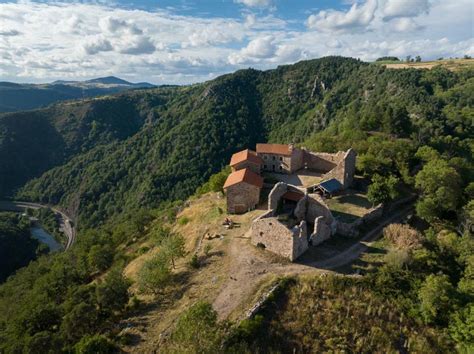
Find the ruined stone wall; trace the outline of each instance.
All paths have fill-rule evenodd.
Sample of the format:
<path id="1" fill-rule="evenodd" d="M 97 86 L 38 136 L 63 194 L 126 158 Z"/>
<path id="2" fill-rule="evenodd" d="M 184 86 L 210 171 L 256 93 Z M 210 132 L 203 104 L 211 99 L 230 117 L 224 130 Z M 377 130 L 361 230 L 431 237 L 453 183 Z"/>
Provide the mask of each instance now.
<path id="1" fill-rule="evenodd" d="M 293 261 L 298 254 L 304 247 L 304 241 L 307 237 L 306 233 L 297 226 L 290 230 L 275 217 L 269 216 L 256 219 L 251 226 L 251 243 L 255 245 L 261 244 L 265 246 L 265 249 L 274 253 L 280 255 Z"/>
<path id="2" fill-rule="evenodd" d="M 309 221 L 316 220 L 316 218 L 322 216 L 324 221 L 328 226 L 333 223 L 334 219 L 330 210 L 323 200 L 322 197 L 317 194 L 309 194 L 307 203 L 306 220 Z"/>
<path id="3" fill-rule="evenodd" d="M 369 224 L 379 219 L 383 216 L 384 208 L 383 204 L 379 204 L 373 208 L 368 211 L 364 216 L 351 223 L 337 222 L 337 228 L 336 232 L 342 236 L 351 237 L 357 237 L 359 234 L 359 230 L 361 226 Z"/>
<path id="4" fill-rule="evenodd" d="M 293 173 L 303 168 L 304 166 L 304 151 L 300 149 L 295 148 L 292 152 L 291 158 L 288 160 L 290 160 L 289 173 Z"/>
<path id="5" fill-rule="evenodd" d="M 308 236 L 307 225 L 305 221 L 301 221 L 298 226 L 293 227 L 292 231 L 293 233 L 293 258 L 290 260 L 294 260 L 304 253 L 308 250 Z"/>
<path id="6" fill-rule="evenodd" d="M 247 211 L 256 207 L 259 201 L 260 195 L 260 189 L 256 186 L 245 183 L 239 183 L 226 188 L 227 208 L 228 213 L 243 213 Z"/>
<path id="7" fill-rule="evenodd" d="M 328 180 L 334 178 L 338 180 L 343 186 L 345 190 L 352 184 L 353 178 L 355 172 L 356 154 L 354 150 L 350 149 L 345 152 L 339 152 L 340 160 L 334 168 L 326 174 L 322 176 L 323 180 Z"/>
<path id="8" fill-rule="evenodd" d="M 250 161 L 243 161 L 237 164 L 232 167 L 232 172 L 243 169 L 248 168 L 252 171 L 258 174 L 262 173 L 261 172 L 261 169 L 259 164 L 256 164 Z"/>
<path id="9" fill-rule="evenodd" d="M 312 234 L 310 236 L 311 244 L 312 246 L 316 246 L 320 244 L 331 237 L 332 233 L 332 231 L 324 219 L 326 219 L 322 216 L 320 216 L 315 219 L 314 226 L 314 230 Z"/>
<path id="10" fill-rule="evenodd" d="M 283 182 L 278 182 L 273 188 L 270 192 L 268 198 L 268 210 L 271 210 L 276 211 L 279 202 L 283 195 L 287 192 L 288 188 L 287 184 Z"/>
<path id="11" fill-rule="evenodd" d="M 343 152 L 339 152 L 334 154 L 328 153 L 320 153 L 312 152 L 304 149 L 304 164 L 307 168 L 312 170 L 324 172 L 328 172 L 335 168 L 338 164 L 342 161 L 344 154 Z"/>

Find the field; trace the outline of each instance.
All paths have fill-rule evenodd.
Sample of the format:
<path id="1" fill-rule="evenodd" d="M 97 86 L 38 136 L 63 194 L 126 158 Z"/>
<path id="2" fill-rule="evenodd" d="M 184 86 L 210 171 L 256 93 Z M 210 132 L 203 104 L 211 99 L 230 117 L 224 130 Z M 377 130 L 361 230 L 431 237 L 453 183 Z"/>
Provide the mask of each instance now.
<path id="1" fill-rule="evenodd" d="M 474 59 L 445 59 L 441 60 L 421 62 L 415 62 L 407 63 L 402 61 L 398 62 L 394 61 L 387 61 L 375 62 L 375 64 L 380 65 L 385 65 L 387 68 L 396 69 L 414 68 L 417 69 L 431 69 L 436 66 L 440 65 L 450 70 L 455 71 L 460 70 L 466 68 L 474 68 Z"/>

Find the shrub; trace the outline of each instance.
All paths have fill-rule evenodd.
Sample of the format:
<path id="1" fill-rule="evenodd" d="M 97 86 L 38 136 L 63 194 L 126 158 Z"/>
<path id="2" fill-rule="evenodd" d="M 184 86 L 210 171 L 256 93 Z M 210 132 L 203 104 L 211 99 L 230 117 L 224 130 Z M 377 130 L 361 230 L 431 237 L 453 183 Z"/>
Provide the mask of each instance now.
<path id="1" fill-rule="evenodd" d="M 400 224 L 391 224 L 384 228 L 383 233 L 385 239 L 390 242 L 391 245 L 398 249 L 416 249 L 421 247 L 423 239 L 422 235 L 416 230 L 412 228 L 408 225 Z"/>
<path id="2" fill-rule="evenodd" d="M 112 343 L 108 339 L 101 335 L 94 335 L 92 336 L 85 336 L 76 344 L 74 348 L 75 353 L 80 354 L 105 354 L 114 353 L 117 351 L 117 347 Z"/>
<path id="3" fill-rule="evenodd" d="M 200 266 L 200 264 L 198 256 L 195 254 L 194 254 L 189 263 L 190 267 L 196 269 L 198 269 Z"/>

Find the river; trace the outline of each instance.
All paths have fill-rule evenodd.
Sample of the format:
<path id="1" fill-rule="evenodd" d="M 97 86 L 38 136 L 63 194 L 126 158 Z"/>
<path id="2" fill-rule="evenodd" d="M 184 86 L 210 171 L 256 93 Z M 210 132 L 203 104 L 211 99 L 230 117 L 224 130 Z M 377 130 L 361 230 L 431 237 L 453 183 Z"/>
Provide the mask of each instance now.
<path id="1" fill-rule="evenodd" d="M 42 228 L 37 226 L 33 226 L 30 230 L 31 230 L 31 233 L 32 237 L 45 244 L 48 246 L 51 252 L 55 252 L 63 249 L 63 246 L 55 240 L 53 236 L 48 233 Z"/>

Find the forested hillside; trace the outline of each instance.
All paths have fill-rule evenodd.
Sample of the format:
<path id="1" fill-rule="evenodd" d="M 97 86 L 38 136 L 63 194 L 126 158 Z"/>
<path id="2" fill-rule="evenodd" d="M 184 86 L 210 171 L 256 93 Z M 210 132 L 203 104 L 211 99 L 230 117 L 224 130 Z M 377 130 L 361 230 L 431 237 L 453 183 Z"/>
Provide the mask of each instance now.
<path id="1" fill-rule="evenodd" d="M 350 336 L 338 337 L 330 322 L 323 323 L 325 328 L 313 329 L 314 321 L 304 316 L 312 311 L 291 311 L 295 300 L 318 281 L 290 288 L 281 302 L 289 307 L 264 320 L 271 326 L 263 335 L 291 348 L 299 339 L 298 326 L 305 323 L 312 331 L 301 344 L 301 350 L 358 350 L 369 347 L 373 350 L 420 348 L 424 350 L 464 348 L 472 344 L 473 336 L 464 328 L 472 328 L 473 251 L 472 228 L 474 217 L 473 151 L 474 71 L 466 70 L 453 73 L 442 68 L 427 70 L 392 70 L 348 58 L 328 57 L 266 71 L 244 70 L 197 85 L 129 92 L 114 97 L 56 105 L 46 109 L 0 116 L 0 175 L 1 194 L 59 205 L 77 217 L 79 232 L 76 245 L 66 253 L 41 257 L 20 271 L 0 287 L 0 351 L 13 352 L 43 351 L 108 352 L 121 341 L 116 324 L 129 312 L 139 307 L 139 300 L 129 297 L 129 282 L 123 275 L 122 268 L 152 247 L 155 257 L 145 264 L 153 277 L 144 279 L 157 295 L 173 282 L 174 257 L 183 257 L 184 236 L 170 234 L 168 227 L 190 221 L 176 218 L 180 203 L 224 166 L 233 152 L 267 140 L 284 143 L 293 142 L 321 151 L 335 151 L 352 147 L 358 152 L 357 172 L 370 180 L 369 192 L 377 202 L 390 199 L 399 186 L 417 193 L 416 213 L 423 230 L 423 247 L 398 253 L 363 281 L 323 282 L 329 293 L 319 293 L 322 298 L 329 294 L 346 316 L 354 314 L 371 321 L 370 335 L 360 334 L 360 342 L 353 342 Z M 170 342 L 176 348 L 210 349 L 237 345 L 237 352 L 258 348 L 253 335 L 263 329 L 253 322 L 231 334 L 226 323 L 218 324 L 210 306 L 200 305 L 181 319 Z M 392 317 L 402 324 L 401 334 L 408 344 L 398 343 L 392 334 L 384 336 L 379 333 L 393 329 Z M 223 173 L 214 176 L 200 191 L 221 190 Z M 357 324 L 344 322 L 336 310 L 333 318 L 344 331 Z M 276 324 L 280 319 L 294 321 L 296 330 Z M 318 329 L 324 330 L 321 341 L 309 341 Z M 206 325 L 208 339 L 196 323 Z M 190 260 L 190 268 L 199 267 L 199 260 Z M 317 305 L 331 310 L 332 301 Z M 356 302 L 359 297 L 373 305 Z M 356 301 L 355 306 L 344 306 L 349 301 Z M 419 331 L 421 336 L 412 336 L 411 331 Z"/>
<path id="2" fill-rule="evenodd" d="M 133 84 L 117 78 L 110 77 L 80 82 L 57 81 L 50 84 L 20 84 L 9 82 L 0 82 L 0 112 L 10 112 L 34 109 L 40 108 L 59 101 L 72 100 L 111 94 L 131 89 L 153 87 L 153 85 L 146 83 Z"/>
<path id="3" fill-rule="evenodd" d="M 173 88 L 131 93 L 105 100 L 77 103 L 76 110 L 82 109 L 87 114 L 69 113 L 70 107 L 60 105 L 46 111 L 9 115 L 1 120 L 3 129 L 9 127 L 8 136 L 32 136 L 21 128 L 10 128 L 12 122 L 19 125 L 39 114 L 49 119 L 36 118 L 42 124 L 46 121 L 53 137 L 57 137 L 58 143 L 54 144 L 54 138 L 30 147 L 19 139 L 0 147 L 0 161 L 10 161 L 16 148 L 24 153 L 24 160 L 43 153 L 45 158 L 33 160 L 49 162 L 30 171 L 15 162 L 2 171 L 15 171 L 8 186 L 46 173 L 20 190 L 18 197 L 66 206 L 73 214 L 77 213 L 90 226 L 122 211 L 143 207 L 155 207 L 168 199 L 182 199 L 189 195 L 213 173 L 221 169 L 234 151 L 253 145 L 258 141 L 303 142 L 314 134 L 327 128 L 326 133 L 312 140 L 314 147 L 323 150 L 333 150 L 366 141 L 368 136 L 378 132 L 389 135 L 396 145 L 396 138 L 406 138 L 412 151 L 424 144 L 450 149 L 450 153 L 467 157 L 472 153 L 467 139 L 472 135 L 471 89 L 473 85 L 472 70 L 454 73 L 441 68 L 430 71 L 408 70 L 389 70 L 352 59 L 329 57 L 262 72 L 250 69 L 221 77 L 206 83 L 177 89 Z M 359 147 L 359 154 L 375 148 L 371 146 Z M 67 120 L 57 114 L 58 110 L 67 112 Z M 326 135 L 331 143 L 323 144 Z M 62 150 L 52 147 L 66 145 Z M 409 159 L 403 158 L 403 163 L 408 164 Z M 343 136 L 339 145 L 337 136 Z"/>

